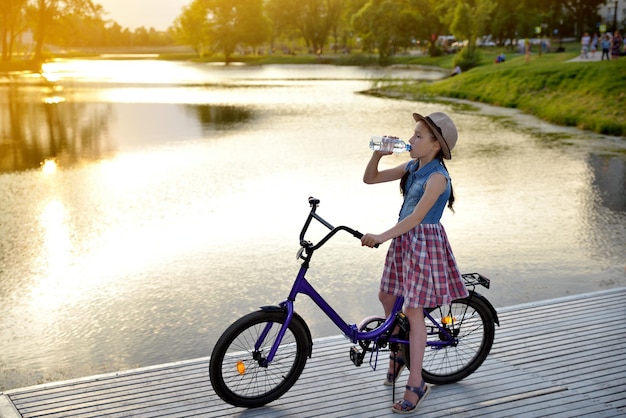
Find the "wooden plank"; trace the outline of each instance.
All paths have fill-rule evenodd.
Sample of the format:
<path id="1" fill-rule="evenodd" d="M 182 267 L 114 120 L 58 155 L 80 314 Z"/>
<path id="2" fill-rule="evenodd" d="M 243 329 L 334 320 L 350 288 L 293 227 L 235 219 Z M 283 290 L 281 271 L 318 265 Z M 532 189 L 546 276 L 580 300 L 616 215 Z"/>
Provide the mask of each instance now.
<path id="1" fill-rule="evenodd" d="M 16 408 L 9 398 L 9 397 L 1 393 L 0 394 L 0 418 L 20 418 L 21 416 Z"/>
<path id="2" fill-rule="evenodd" d="M 459 383 L 434 387 L 418 413 L 423 417 L 458 416 L 608 416 L 626 416 L 626 396 L 622 389 L 626 383 L 626 288 L 524 305 L 499 311 L 502 328 L 497 329 L 495 344 L 489 357 L 477 372 Z M 262 408 L 250 410 L 230 406 L 221 401 L 212 389 L 208 375 L 208 358 L 199 359 L 13 390 L 0 395 L 0 417 L 9 406 L 14 412 L 14 417 L 143 417 L 302 417 L 341 417 L 348 416 L 379 417 L 398 416 L 391 412 L 392 398 L 401 398 L 408 373 L 401 377 L 395 390 L 381 385 L 386 371 L 387 353 L 380 353 L 378 369 L 374 372 L 368 362 L 358 368 L 351 364 L 348 353 L 351 343 L 341 336 L 315 340 L 313 354 L 298 382 L 280 399 Z M 606 321 L 607 312 L 616 320 Z"/>

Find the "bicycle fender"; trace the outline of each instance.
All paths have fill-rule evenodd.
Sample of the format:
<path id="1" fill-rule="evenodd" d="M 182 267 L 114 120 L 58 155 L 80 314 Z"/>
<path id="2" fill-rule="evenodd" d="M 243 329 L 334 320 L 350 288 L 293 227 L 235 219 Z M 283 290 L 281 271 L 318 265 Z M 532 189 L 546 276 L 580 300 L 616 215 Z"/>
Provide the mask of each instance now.
<path id="1" fill-rule="evenodd" d="M 304 320 L 298 313 L 294 311 L 293 314 L 292 321 L 296 321 L 306 332 L 308 340 L 307 345 L 308 343 L 308 358 L 312 358 L 312 345 L 313 347 L 312 339 L 312 335 L 309 328 L 307 324 Z M 286 314 L 286 309 L 279 306 L 263 306 L 259 308 L 265 312 L 285 312 Z"/>
<path id="2" fill-rule="evenodd" d="M 493 306 L 488 300 L 487 298 L 483 296 L 479 293 L 475 291 L 470 291 L 470 297 L 474 297 L 480 299 L 489 309 L 492 314 L 495 323 L 500 327 L 499 320 L 496 309 Z"/>

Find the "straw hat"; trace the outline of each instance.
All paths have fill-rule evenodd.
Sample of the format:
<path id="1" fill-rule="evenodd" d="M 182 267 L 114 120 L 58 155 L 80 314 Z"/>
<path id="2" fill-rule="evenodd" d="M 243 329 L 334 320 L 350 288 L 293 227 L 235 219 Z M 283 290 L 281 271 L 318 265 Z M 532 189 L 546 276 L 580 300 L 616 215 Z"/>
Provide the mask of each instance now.
<path id="1" fill-rule="evenodd" d="M 451 152 L 456 144 L 458 136 L 457 130 L 455 125 L 449 117 L 445 113 L 439 112 L 434 112 L 427 116 L 423 116 L 417 113 L 413 113 L 413 117 L 416 122 L 422 121 L 426 123 L 434 134 L 441 146 L 444 159 L 451 159 Z"/>

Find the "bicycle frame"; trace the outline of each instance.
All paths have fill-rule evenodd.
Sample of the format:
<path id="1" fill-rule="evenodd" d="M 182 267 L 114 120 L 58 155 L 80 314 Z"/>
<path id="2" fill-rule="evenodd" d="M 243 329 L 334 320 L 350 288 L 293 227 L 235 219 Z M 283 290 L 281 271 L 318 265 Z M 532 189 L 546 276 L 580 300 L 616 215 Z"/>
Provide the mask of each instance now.
<path id="1" fill-rule="evenodd" d="M 305 277 L 314 251 L 318 249 L 339 231 L 344 230 L 350 233 L 357 238 L 361 238 L 363 234 L 346 226 L 334 227 L 315 212 L 320 200 L 310 197 L 311 210 L 300 234 L 301 249 L 298 253 L 298 259 L 304 260 L 287 299 L 278 305 L 287 312 L 287 319 L 282 326 L 274 343 L 264 362 L 265 367 L 271 363 L 278 349 L 295 313 L 294 303 L 298 294 L 304 294 L 310 297 L 313 301 L 352 343 L 360 341 L 367 341 L 404 344 L 409 344 L 408 340 L 390 336 L 385 338 L 397 326 L 397 316 L 402 310 L 404 298 L 399 296 L 395 302 L 390 316 L 386 318 L 383 324 L 371 331 L 359 331 L 357 324 L 348 324 L 325 300 L 315 289 Z M 432 324 L 430 334 L 438 333 L 443 336 L 442 341 L 428 341 L 427 345 L 434 349 L 456 344 L 456 338 L 450 334 L 448 329 L 440 325 L 425 308 L 424 316 L 430 320 Z M 304 238 L 312 219 L 316 219 L 331 231 L 315 245 Z M 272 325 L 268 324 L 259 337 L 255 345 L 256 350 L 261 346 Z"/>

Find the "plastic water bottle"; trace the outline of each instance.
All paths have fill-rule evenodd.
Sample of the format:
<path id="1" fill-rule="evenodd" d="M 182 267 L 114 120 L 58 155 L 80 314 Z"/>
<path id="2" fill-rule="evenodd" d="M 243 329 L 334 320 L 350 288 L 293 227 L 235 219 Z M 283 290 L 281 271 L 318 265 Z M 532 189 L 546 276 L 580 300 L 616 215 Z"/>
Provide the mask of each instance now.
<path id="1" fill-rule="evenodd" d="M 370 149 L 375 151 L 400 152 L 410 151 L 411 147 L 410 144 L 406 143 L 400 139 L 396 138 L 392 138 L 387 136 L 372 136 L 370 142 Z"/>

